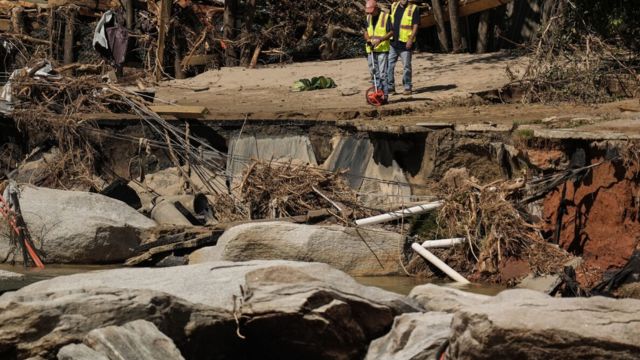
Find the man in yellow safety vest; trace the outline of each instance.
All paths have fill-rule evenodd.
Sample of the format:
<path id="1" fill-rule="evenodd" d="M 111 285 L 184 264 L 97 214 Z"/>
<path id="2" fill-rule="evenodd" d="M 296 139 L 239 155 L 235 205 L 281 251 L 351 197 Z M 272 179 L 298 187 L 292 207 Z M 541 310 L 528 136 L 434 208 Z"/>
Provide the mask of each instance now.
<path id="1" fill-rule="evenodd" d="M 419 8 L 414 4 L 409 4 L 408 0 L 396 0 L 392 5 L 390 18 L 394 35 L 389 53 L 388 81 L 390 90 L 393 94 L 397 94 L 395 88 L 395 66 L 399 56 L 403 64 L 403 80 L 404 90 L 403 95 L 412 95 L 412 53 L 414 48 L 420 20 Z"/>
<path id="2" fill-rule="evenodd" d="M 365 9 L 367 17 L 366 29 L 364 33 L 364 37 L 366 42 L 366 49 L 368 56 L 368 63 L 370 72 L 372 77 L 375 81 L 374 85 L 379 89 L 383 90 L 384 94 L 384 99 L 383 103 L 387 102 L 389 91 L 387 78 L 388 70 L 388 58 L 390 47 L 390 40 L 393 35 L 389 14 L 380 10 L 376 0 L 367 0 Z"/>

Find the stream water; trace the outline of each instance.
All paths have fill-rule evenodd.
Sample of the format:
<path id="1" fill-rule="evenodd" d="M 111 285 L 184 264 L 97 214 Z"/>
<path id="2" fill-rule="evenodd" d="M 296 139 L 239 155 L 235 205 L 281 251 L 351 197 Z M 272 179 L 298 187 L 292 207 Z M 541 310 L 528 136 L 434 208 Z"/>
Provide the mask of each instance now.
<path id="1" fill-rule="evenodd" d="M 117 268 L 120 266 L 114 265 L 47 265 L 46 269 L 29 268 L 25 268 L 20 265 L 13 266 L 6 264 L 0 264 L 0 270 L 4 270 L 24 274 L 25 279 L 17 281 L 0 281 L 0 293 L 8 291 L 13 291 L 35 282 L 59 276 Z M 406 295 L 416 286 L 431 282 L 424 279 L 404 276 L 378 276 L 376 277 L 355 277 L 356 281 L 367 286 L 375 286 L 393 292 Z M 505 289 L 504 287 L 474 284 L 468 285 L 459 285 L 455 283 L 445 282 L 437 282 L 438 285 L 453 287 L 465 291 L 482 294 L 490 295 L 494 295 Z"/>
<path id="2" fill-rule="evenodd" d="M 507 288 L 495 285 L 477 284 L 460 285 L 454 282 L 434 281 L 405 276 L 379 276 L 377 277 L 355 277 L 356 281 L 367 286 L 375 286 L 385 290 L 401 294 L 406 295 L 416 286 L 428 283 L 433 283 L 442 286 L 450 287 L 464 291 L 492 296 L 497 294 Z"/>

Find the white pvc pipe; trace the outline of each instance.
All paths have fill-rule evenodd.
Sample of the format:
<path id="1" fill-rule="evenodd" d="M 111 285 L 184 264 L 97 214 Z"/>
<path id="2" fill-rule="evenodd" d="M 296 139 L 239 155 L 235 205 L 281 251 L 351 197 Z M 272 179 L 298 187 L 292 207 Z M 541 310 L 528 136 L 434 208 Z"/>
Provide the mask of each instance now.
<path id="1" fill-rule="evenodd" d="M 411 248 L 442 271 L 450 277 L 455 281 L 464 284 L 469 284 L 470 282 L 465 278 L 437 257 L 432 253 L 424 248 L 418 243 L 413 243 Z"/>
<path id="2" fill-rule="evenodd" d="M 359 226 L 366 225 L 372 225 L 386 222 L 394 220 L 405 217 L 405 216 L 422 214 L 440 207 L 444 204 L 441 200 L 412 207 L 397 211 L 387 213 L 367 218 L 359 219 L 355 221 L 355 224 Z"/>
<path id="3" fill-rule="evenodd" d="M 464 238 L 453 238 L 449 239 L 433 240 L 425 241 L 422 245 L 422 247 L 427 248 L 444 248 L 451 247 L 455 245 L 464 243 L 467 240 Z"/>

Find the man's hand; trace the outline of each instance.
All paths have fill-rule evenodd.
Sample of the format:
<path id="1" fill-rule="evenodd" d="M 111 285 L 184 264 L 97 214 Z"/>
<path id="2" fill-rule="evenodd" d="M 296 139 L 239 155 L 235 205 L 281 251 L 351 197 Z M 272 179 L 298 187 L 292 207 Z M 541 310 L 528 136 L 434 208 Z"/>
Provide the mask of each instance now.
<path id="1" fill-rule="evenodd" d="M 370 41 L 372 45 L 374 48 L 378 46 L 380 43 L 381 42 L 380 39 L 371 39 Z"/>
<path id="2" fill-rule="evenodd" d="M 406 44 L 406 48 L 407 50 L 411 50 L 413 46 L 413 40 L 409 39 L 407 43 Z"/>

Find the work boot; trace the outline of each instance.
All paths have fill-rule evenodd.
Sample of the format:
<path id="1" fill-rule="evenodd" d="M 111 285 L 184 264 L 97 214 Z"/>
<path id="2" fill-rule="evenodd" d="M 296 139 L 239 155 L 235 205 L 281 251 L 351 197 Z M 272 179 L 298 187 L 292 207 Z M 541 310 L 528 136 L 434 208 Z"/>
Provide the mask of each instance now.
<path id="1" fill-rule="evenodd" d="M 399 95 L 399 94 L 395 89 L 391 89 L 390 92 L 391 95 Z"/>
<path id="2" fill-rule="evenodd" d="M 412 90 L 409 89 L 405 89 L 403 93 L 401 94 L 407 96 L 412 95 Z"/>

